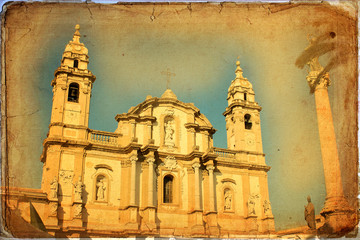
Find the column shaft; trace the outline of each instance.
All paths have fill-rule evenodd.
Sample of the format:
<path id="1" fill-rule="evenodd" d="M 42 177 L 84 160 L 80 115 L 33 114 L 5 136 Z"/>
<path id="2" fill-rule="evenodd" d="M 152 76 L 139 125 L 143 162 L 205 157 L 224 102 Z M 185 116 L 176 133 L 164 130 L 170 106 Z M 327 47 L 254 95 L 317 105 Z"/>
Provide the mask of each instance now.
<path id="1" fill-rule="evenodd" d="M 137 157 L 135 156 L 131 158 L 131 179 L 130 184 L 131 188 L 130 201 L 130 205 L 135 206 L 136 204 L 136 171 L 136 165 Z"/>
<path id="2" fill-rule="evenodd" d="M 321 151 L 324 170 L 325 182 L 326 186 L 327 198 L 334 197 L 339 197 L 343 196 L 343 190 L 341 178 L 341 173 L 336 142 L 336 138 L 333 123 L 332 115 L 329 100 L 327 88 L 319 88 L 315 90 L 316 111 L 317 111 L 318 124 L 320 140 Z"/>
<path id="3" fill-rule="evenodd" d="M 148 168 L 149 173 L 148 194 L 148 206 L 154 206 L 153 198 L 154 194 L 153 185 L 154 168 L 153 165 L 154 159 L 150 159 L 148 160 L 149 166 L 149 170 Z"/>
<path id="4" fill-rule="evenodd" d="M 214 167 L 212 166 L 208 166 L 207 168 L 209 172 L 209 188 L 210 204 L 210 211 L 215 211 L 215 202 L 214 185 L 214 174 L 213 176 Z"/>
<path id="5" fill-rule="evenodd" d="M 195 163 L 193 166 L 194 168 L 195 174 L 194 178 L 195 176 L 195 210 L 200 210 L 200 190 L 199 173 L 199 169 L 200 165 L 199 163 Z"/>

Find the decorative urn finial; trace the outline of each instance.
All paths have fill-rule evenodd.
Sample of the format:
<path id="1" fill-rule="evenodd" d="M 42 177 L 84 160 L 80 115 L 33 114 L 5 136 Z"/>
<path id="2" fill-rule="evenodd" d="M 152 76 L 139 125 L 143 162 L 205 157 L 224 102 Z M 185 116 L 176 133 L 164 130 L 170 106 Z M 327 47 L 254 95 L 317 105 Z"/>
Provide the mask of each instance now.
<path id="1" fill-rule="evenodd" d="M 237 66 L 235 71 L 236 77 L 236 79 L 242 79 L 244 78 L 242 74 L 243 74 L 243 71 L 241 67 L 240 68 L 240 63 L 239 59 L 236 63 Z"/>
<path id="2" fill-rule="evenodd" d="M 73 38 L 73 42 L 78 43 L 80 43 L 80 39 L 79 41 L 81 35 L 80 34 L 79 29 L 80 31 L 80 26 L 81 25 L 77 24 L 75 26 L 75 32 Z"/>

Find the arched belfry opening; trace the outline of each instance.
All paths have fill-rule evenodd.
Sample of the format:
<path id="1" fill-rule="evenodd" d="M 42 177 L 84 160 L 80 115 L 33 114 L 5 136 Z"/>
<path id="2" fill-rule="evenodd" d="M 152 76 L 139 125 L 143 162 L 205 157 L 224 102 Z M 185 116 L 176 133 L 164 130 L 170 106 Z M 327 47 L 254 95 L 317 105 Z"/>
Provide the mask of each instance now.
<path id="1" fill-rule="evenodd" d="M 251 115 L 249 114 L 245 114 L 244 118 L 245 128 L 246 129 L 250 130 L 252 127 Z"/>
<path id="2" fill-rule="evenodd" d="M 164 177 L 163 192 L 163 202 L 166 203 L 172 203 L 173 201 L 173 176 L 169 175 L 168 175 Z"/>
<path id="3" fill-rule="evenodd" d="M 73 68 L 74 66 L 74 68 L 78 68 L 79 63 L 78 60 L 74 60 Z"/>
<path id="4" fill-rule="evenodd" d="M 71 83 L 69 86 L 68 97 L 68 101 L 71 102 L 75 102 L 77 103 L 79 99 L 79 85 L 76 83 Z"/>

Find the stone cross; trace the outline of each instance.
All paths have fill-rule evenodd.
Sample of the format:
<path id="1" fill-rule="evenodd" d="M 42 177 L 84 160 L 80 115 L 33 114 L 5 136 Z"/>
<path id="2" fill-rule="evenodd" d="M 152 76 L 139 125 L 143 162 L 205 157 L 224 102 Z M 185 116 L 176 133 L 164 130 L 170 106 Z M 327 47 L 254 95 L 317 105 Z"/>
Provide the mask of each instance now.
<path id="1" fill-rule="evenodd" d="M 171 76 L 176 76 L 176 74 L 171 72 L 170 73 L 170 69 L 168 67 L 166 71 L 162 71 L 162 73 L 161 71 L 162 75 L 166 75 L 167 76 L 167 80 L 166 89 L 169 89 L 170 79 L 171 81 Z"/>

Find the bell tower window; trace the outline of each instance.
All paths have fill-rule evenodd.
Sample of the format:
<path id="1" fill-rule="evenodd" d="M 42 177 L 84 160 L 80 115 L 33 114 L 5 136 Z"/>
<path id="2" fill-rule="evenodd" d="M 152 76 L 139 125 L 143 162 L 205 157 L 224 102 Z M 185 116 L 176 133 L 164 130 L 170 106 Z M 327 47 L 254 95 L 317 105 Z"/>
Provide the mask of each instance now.
<path id="1" fill-rule="evenodd" d="M 247 93 L 244 93 L 244 99 L 246 102 L 247 98 Z"/>
<path id="2" fill-rule="evenodd" d="M 79 85 L 76 83 L 71 83 L 69 87 L 68 96 L 68 101 L 71 102 L 78 102 L 79 96 Z"/>
<path id="3" fill-rule="evenodd" d="M 74 66 L 74 68 L 78 68 L 78 62 L 79 64 L 78 60 L 74 60 L 73 68 Z"/>
<path id="4" fill-rule="evenodd" d="M 249 114 L 245 114 L 244 118 L 245 128 L 246 129 L 250 130 L 252 127 L 251 115 Z"/>
<path id="5" fill-rule="evenodd" d="M 172 203 L 173 201 L 173 176 L 169 175 L 168 175 L 164 177 L 163 194 L 163 202 L 166 203 Z"/>

